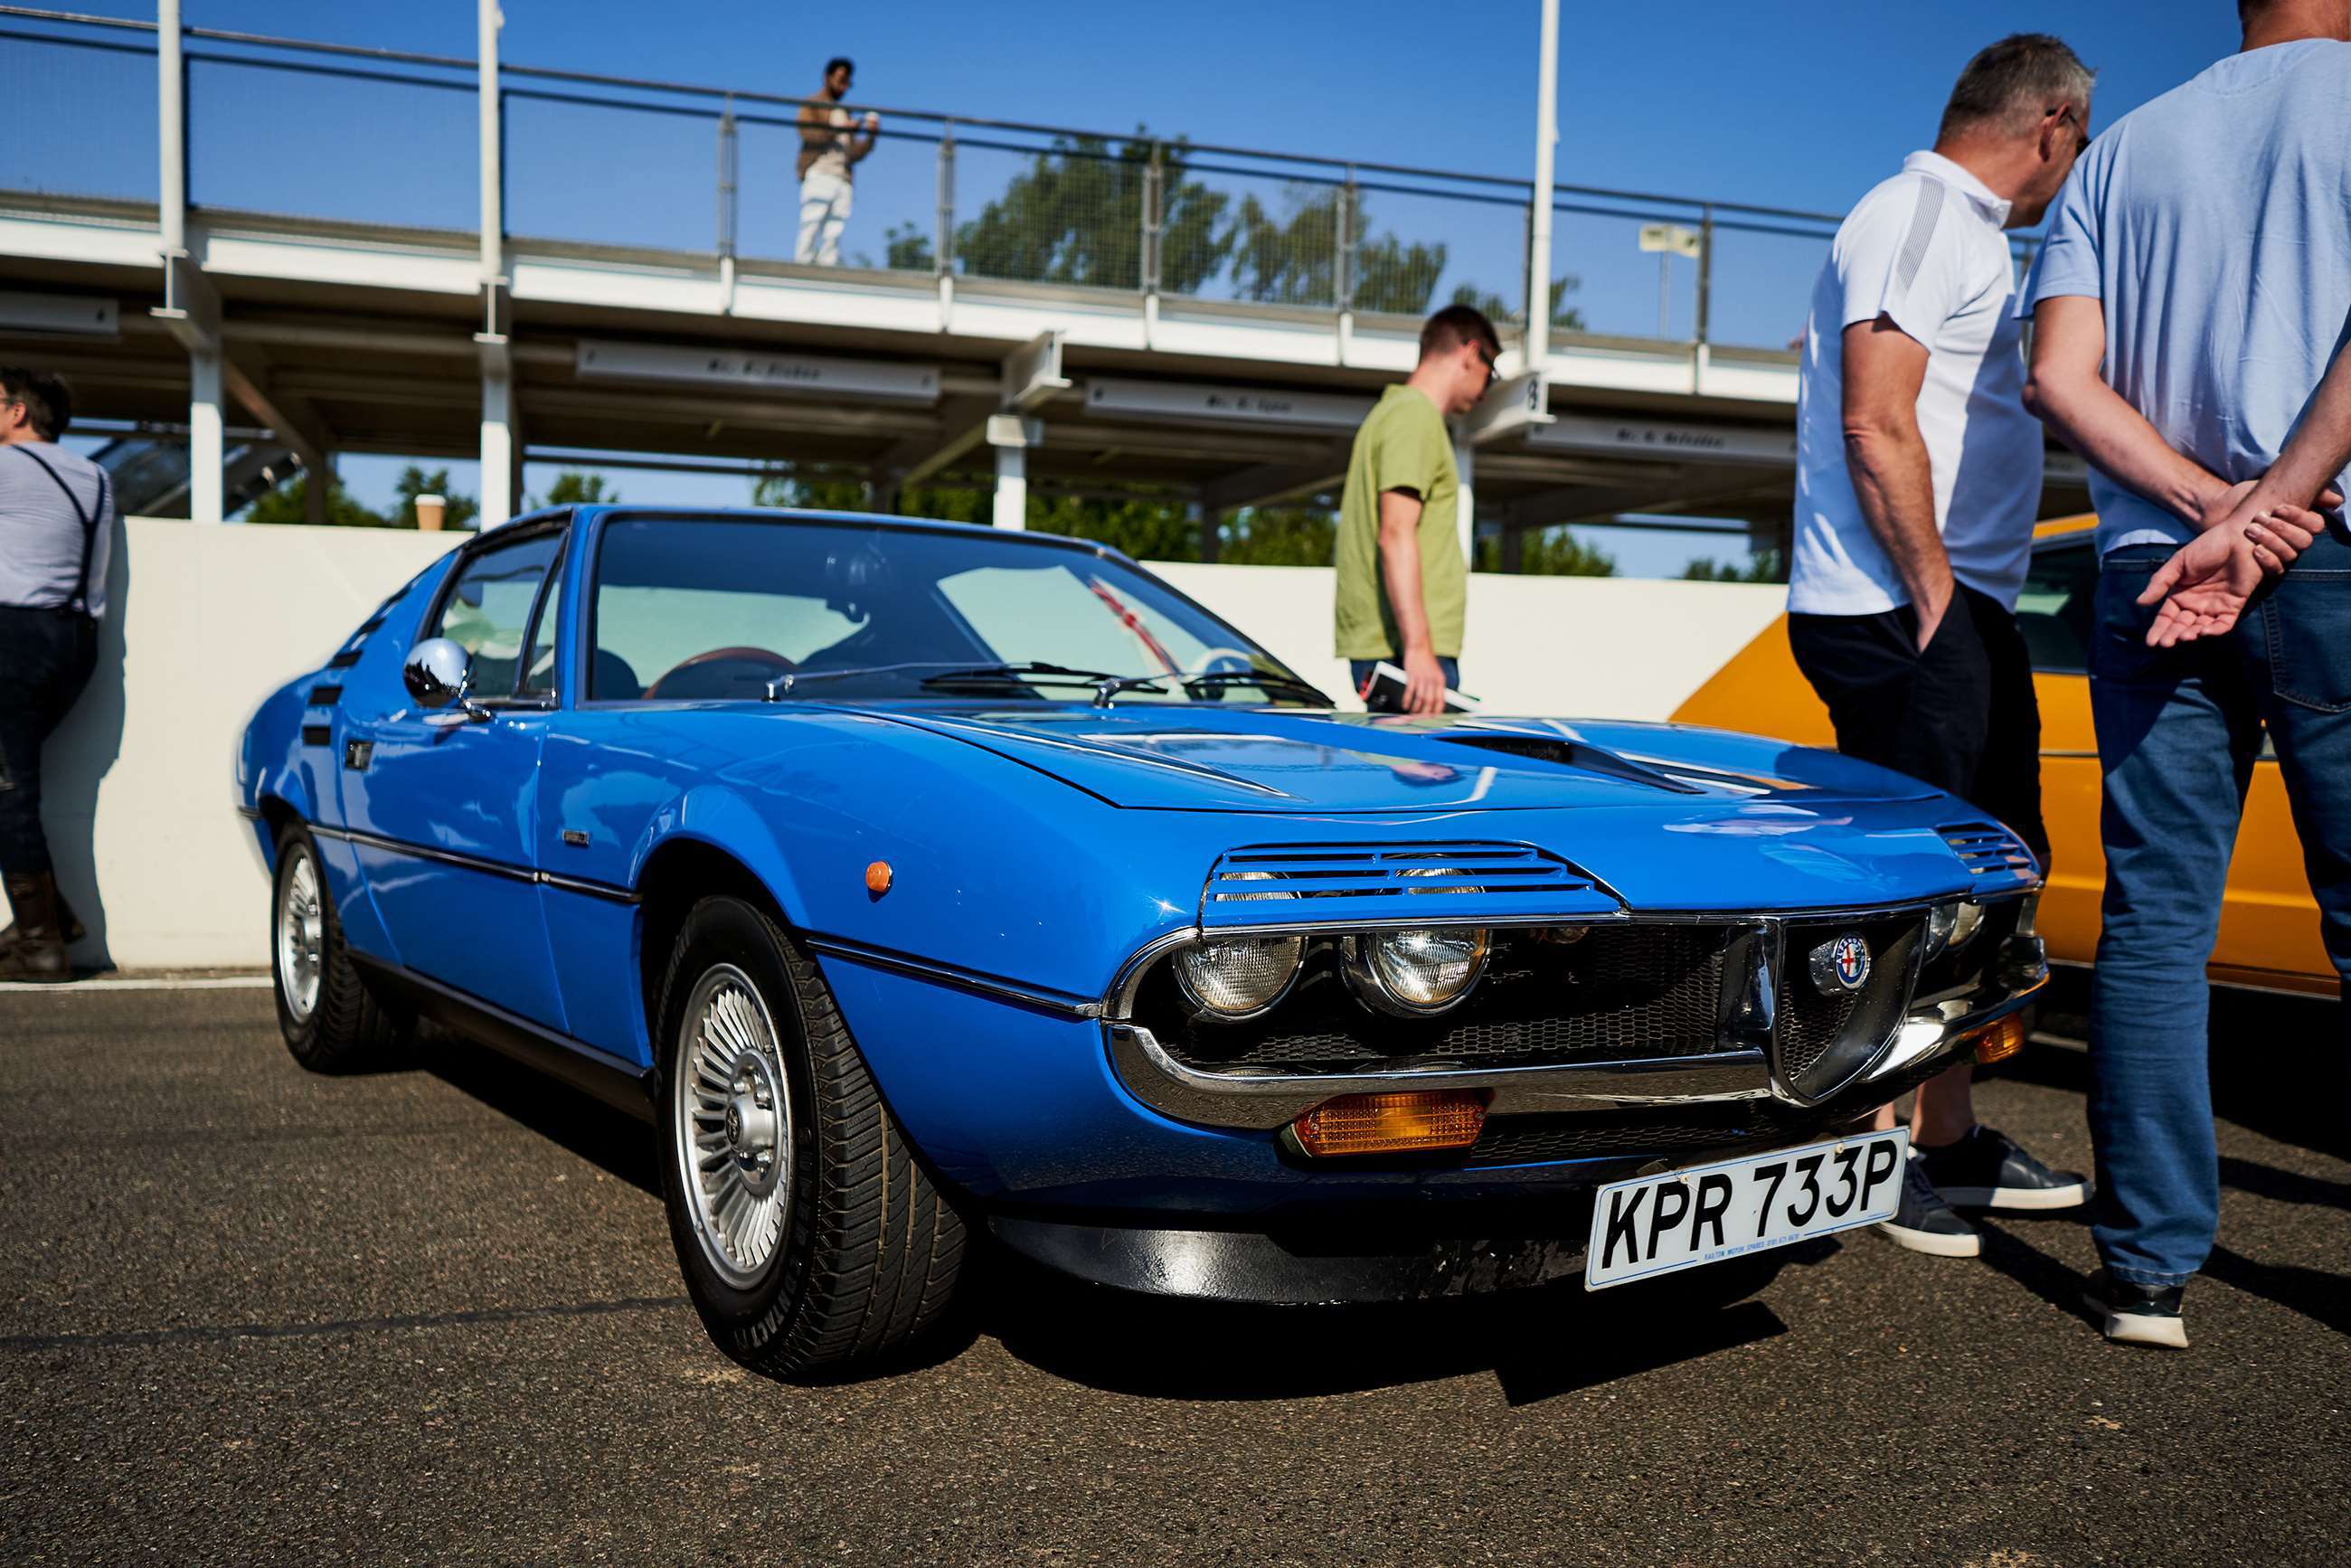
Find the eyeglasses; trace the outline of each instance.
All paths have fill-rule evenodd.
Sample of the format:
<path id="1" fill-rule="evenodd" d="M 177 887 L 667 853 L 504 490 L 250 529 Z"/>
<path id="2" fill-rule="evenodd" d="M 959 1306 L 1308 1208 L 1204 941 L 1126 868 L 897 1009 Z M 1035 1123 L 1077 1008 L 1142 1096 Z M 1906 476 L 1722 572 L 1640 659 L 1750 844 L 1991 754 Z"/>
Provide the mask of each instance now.
<path id="1" fill-rule="evenodd" d="M 2060 124 L 2068 120 L 2074 120 L 2076 127 L 2076 146 L 2074 151 L 2077 157 L 2088 149 L 2091 139 L 2078 119 L 2076 107 L 2067 103 L 2056 110 Z"/>
<path id="2" fill-rule="evenodd" d="M 1489 387 L 1499 376 L 1497 357 L 1481 347 L 1478 347 L 1475 351 L 1486 369 L 1487 376 L 1487 383 Z"/>

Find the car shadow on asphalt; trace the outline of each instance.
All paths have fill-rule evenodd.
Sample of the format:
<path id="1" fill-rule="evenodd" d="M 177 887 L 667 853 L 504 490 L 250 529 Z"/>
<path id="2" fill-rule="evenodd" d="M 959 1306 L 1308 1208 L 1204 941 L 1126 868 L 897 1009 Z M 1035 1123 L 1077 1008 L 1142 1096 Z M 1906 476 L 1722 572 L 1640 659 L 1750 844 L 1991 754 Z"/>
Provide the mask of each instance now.
<path id="1" fill-rule="evenodd" d="M 1344 1394 L 1490 1372 L 1511 1406 L 1528 1405 L 1774 1338 L 1788 1328 L 1768 1304 L 1749 1298 L 1785 1266 L 1815 1264 L 1838 1249 L 1834 1240 L 1773 1256 L 1768 1265 L 1718 1274 L 1709 1270 L 1616 1291 L 1589 1295 L 1574 1283 L 1454 1300 L 1355 1306 L 1263 1307 L 1144 1297 L 1068 1282 L 1012 1260 L 1000 1259 L 973 1306 L 970 1327 L 998 1340 L 1014 1357 L 1051 1375 L 1105 1391 L 1170 1400 L 1240 1401 Z"/>
<path id="2" fill-rule="evenodd" d="M 422 1070 L 593 1165 L 610 1176 L 658 1198 L 661 1192 L 649 1124 L 548 1075 L 455 1034 L 428 1027 L 421 1030 L 405 1067 Z"/>
<path id="3" fill-rule="evenodd" d="M 982 1248 L 951 1322 L 904 1355 L 861 1367 L 853 1381 L 915 1372 L 962 1354 L 984 1335 L 1039 1370 L 1102 1390 L 1180 1400 L 1254 1400 L 1362 1391 L 1490 1372 L 1511 1406 L 1531 1404 L 1771 1339 L 1788 1331 L 1770 1306 L 1750 1298 L 1788 1267 L 1811 1267 L 1835 1254 L 1842 1244 L 1833 1238 L 1625 1289 L 1588 1295 L 1576 1284 L 1436 1301 L 1347 1306 L 1257 1307 L 1143 1296 L 1071 1281 L 992 1248 Z M 423 1071 L 650 1197 L 661 1195 L 651 1136 L 643 1122 L 463 1038 L 428 1027 L 401 1067 Z"/>

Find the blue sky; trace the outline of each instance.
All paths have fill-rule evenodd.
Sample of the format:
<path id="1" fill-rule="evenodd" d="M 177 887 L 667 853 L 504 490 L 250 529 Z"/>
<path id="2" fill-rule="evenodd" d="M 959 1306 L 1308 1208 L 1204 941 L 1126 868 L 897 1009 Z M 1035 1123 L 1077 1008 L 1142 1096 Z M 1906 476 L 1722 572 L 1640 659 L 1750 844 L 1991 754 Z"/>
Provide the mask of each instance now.
<path id="1" fill-rule="evenodd" d="M 653 9 L 616 0 L 505 0 L 504 57 L 515 62 L 790 93 L 811 90 L 827 55 L 857 59 L 857 99 L 879 104 L 1127 131 L 1139 125 L 1194 141 L 1522 177 L 1531 172 L 1537 29 L 1535 0 L 1483 0 L 1446 7 L 1393 0 L 1199 0 L 1176 7 L 1090 0 L 1019 0 L 1019 4 L 897 0 L 850 6 L 705 0 Z M 1558 170 L 1562 182 L 1838 212 L 1930 137 L 1951 78 L 1975 48 L 2012 30 L 2055 29 L 2099 72 L 2098 126 L 2182 80 L 2237 43 L 2233 0 L 1701 0 L 1638 5 L 1562 0 Z M 471 101 L 353 84 L 298 137 L 287 136 L 286 116 L 238 111 L 195 124 L 197 146 L 266 138 L 274 156 L 238 160 L 245 179 L 282 195 L 331 181 L 335 196 L 468 223 L 472 205 Z M 706 133 L 691 124 L 538 105 L 514 116 L 509 226 L 527 231 L 672 220 L 706 244 L 711 157 Z M 184 0 L 193 25 L 464 56 L 474 52 L 475 22 L 471 0 L 323 5 L 248 0 Z M 1718 314 L 1752 342 L 1794 334 L 1817 246 L 1761 240 L 1718 248 Z M 1654 330 L 1656 271 L 1620 225 L 1563 229 L 1562 268 L 1583 273 L 1594 325 Z M 1464 267 L 1506 267 L 1519 220 L 1395 200 L 1374 216 L 1405 229 L 1445 226 Z M 887 212 L 927 207 L 930 149 L 888 143 L 860 173 L 860 226 L 873 245 Z M 781 222 L 788 171 L 754 140 L 746 141 L 743 204 L 746 248 Z M 1691 543 L 1609 539 L 1629 566 L 1656 570 Z M 354 457 L 345 474 L 364 497 L 380 501 L 397 465 Z M 632 496 L 740 483 L 615 476 Z M 152 5 L 82 0 L 76 10 L 152 17 Z M 128 128 L 123 166 L 143 172 L 135 152 L 152 127 Z"/>

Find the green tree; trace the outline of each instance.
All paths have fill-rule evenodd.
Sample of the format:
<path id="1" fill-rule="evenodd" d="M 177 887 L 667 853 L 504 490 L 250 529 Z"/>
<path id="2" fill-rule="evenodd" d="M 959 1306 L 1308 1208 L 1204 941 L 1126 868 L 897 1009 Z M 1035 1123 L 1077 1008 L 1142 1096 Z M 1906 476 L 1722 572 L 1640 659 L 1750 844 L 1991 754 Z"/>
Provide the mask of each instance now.
<path id="1" fill-rule="evenodd" d="M 1782 553 L 1778 549 L 1767 547 L 1755 551 L 1745 563 L 1719 560 L 1709 558 L 1692 560 L 1681 575 L 1687 580 L 1761 583 L 1780 583 L 1788 580 L 1787 566 Z"/>
<path id="2" fill-rule="evenodd" d="M 1093 136 L 1058 137 L 973 218 L 956 225 L 956 270 L 979 277 L 1131 289 L 1141 287 L 1144 197 L 1155 145 L 1161 157 L 1161 287 L 1171 292 L 1192 293 L 1224 263 L 1231 240 L 1218 232 L 1228 196 L 1186 176 L 1187 151 L 1182 142 L 1154 143 L 1141 131 L 1122 142 Z M 885 231 L 886 262 L 891 267 L 927 271 L 936 264 L 932 241 L 915 225 L 908 223 Z"/>
<path id="3" fill-rule="evenodd" d="M 1332 307 L 1338 303 L 1337 255 L 1343 193 L 1337 188 L 1294 183 L 1286 188 L 1279 214 L 1253 195 L 1243 198 L 1228 237 L 1235 294 L 1248 300 L 1311 307 Z M 1449 252 L 1445 243 L 1408 244 L 1392 233 L 1374 237 L 1368 201 L 1359 193 L 1353 211 L 1353 275 L 1350 303 L 1357 310 L 1417 315 L 1426 311 Z"/>
<path id="4" fill-rule="evenodd" d="M 245 515 L 246 522 L 262 524 L 301 524 L 307 522 L 308 497 L 312 476 L 303 472 L 254 501 Z M 389 527 L 388 519 L 358 503 L 337 478 L 330 478 L 327 495 L 326 521 L 334 526 Z"/>
<path id="5" fill-rule="evenodd" d="M 617 490 L 609 489 L 604 476 L 566 469 L 558 475 L 544 497 L 531 500 L 528 509 L 551 507 L 618 503 L 622 498 Z"/>
<path id="6" fill-rule="evenodd" d="M 1248 507 L 1235 514 L 1223 527 L 1218 560 L 1234 564 L 1330 566 L 1334 559 L 1336 512 L 1327 507 Z"/>
<path id="7" fill-rule="evenodd" d="M 1528 531 L 1520 545 L 1519 572 L 1522 575 L 1612 577 L 1616 574 L 1616 561 L 1609 554 L 1575 538 L 1571 528 L 1563 526 Z M 1491 537 L 1477 539 L 1472 561 L 1478 570 L 1500 570 L 1499 540 Z"/>
<path id="8" fill-rule="evenodd" d="M 461 529 L 479 516 L 479 506 L 475 498 L 455 492 L 450 483 L 450 470 L 445 467 L 428 473 L 413 463 L 404 469 L 393 486 L 398 504 L 392 516 L 392 526 L 414 529 L 418 525 L 414 498 L 420 495 L 437 495 L 445 498 L 444 528 Z"/>
<path id="9" fill-rule="evenodd" d="M 1568 302 L 1568 296 L 1581 287 L 1580 277 L 1568 273 L 1553 280 L 1550 299 L 1551 326 L 1559 330 L 1582 331 L 1587 324 L 1579 308 Z M 1455 288 L 1449 303 L 1471 306 L 1497 322 L 1519 319 L 1523 308 L 1510 306 L 1498 294 L 1481 290 L 1473 284 L 1465 282 Z"/>

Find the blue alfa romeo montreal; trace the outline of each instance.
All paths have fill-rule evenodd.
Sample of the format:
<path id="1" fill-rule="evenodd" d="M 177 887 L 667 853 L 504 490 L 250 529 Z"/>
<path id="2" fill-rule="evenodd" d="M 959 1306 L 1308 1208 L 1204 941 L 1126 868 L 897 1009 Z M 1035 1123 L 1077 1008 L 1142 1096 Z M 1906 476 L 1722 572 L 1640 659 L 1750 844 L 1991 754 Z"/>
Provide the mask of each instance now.
<path id="1" fill-rule="evenodd" d="M 2040 872 L 2012 835 L 1949 795 L 1839 756 L 1747 737 L 1635 723 L 1348 715 L 1244 634 L 1114 551 L 1067 538 L 860 516 L 588 507 L 531 516 L 469 541 L 384 601 L 331 657 L 266 699 L 241 740 L 237 795 L 271 871 L 276 1004 L 291 1053 L 311 1070 L 344 1071 L 396 1050 L 422 1015 L 650 1120 L 674 1246 L 694 1301 L 727 1353 L 776 1374 L 816 1374 L 891 1353 L 942 1318 L 978 1231 L 1010 1251 L 1100 1285 L 1164 1294 L 1292 1304 L 1396 1299 L 1555 1283 L 1595 1289 L 1749 1254 L 1893 1213 L 1906 1141 L 1856 1118 L 1955 1061 L 2012 1051 L 2045 967 L 2032 925 Z"/>

